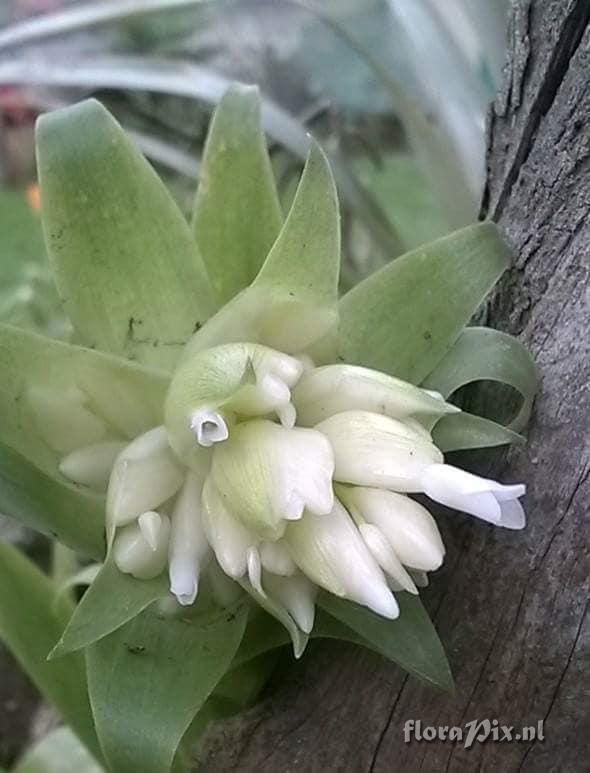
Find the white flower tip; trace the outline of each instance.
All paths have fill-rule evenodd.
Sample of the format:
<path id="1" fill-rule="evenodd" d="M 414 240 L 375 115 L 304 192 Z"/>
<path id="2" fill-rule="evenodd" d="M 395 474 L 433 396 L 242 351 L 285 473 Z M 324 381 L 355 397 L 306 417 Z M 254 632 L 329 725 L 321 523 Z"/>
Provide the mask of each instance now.
<path id="1" fill-rule="evenodd" d="M 159 513 L 151 510 L 140 515 L 138 519 L 139 528 L 145 540 L 153 552 L 159 548 L 159 539 L 162 527 L 162 519 Z"/>
<path id="2" fill-rule="evenodd" d="M 213 444 L 225 441 L 229 436 L 229 431 L 226 422 L 220 414 L 214 411 L 205 410 L 197 412 L 191 417 L 190 427 L 197 439 L 198 444 L 207 448 L 212 446 Z"/>
<path id="3" fill-rule="evenodd" d="M 299 520 L 302 518 L 305 507 L 305 502 L 302 496 L 294 491 L 292 491 L 285 505 L 284 516 L 285 520 Z"/>
<path id="4" fill-rule="evenodd" d="M 193 604 L 198 594 L 199 576 L 198 566 L 191 562 L 175 560 L 173 559 L 170 563 L 169 569 L 170 587 L 170 591 L 176 598 L 179 604 L 183 606 L 189 606 Z"/>
<path id="5" fill-rule="evenodd" d="M 516 530 L 519 530 L 524 528 L 526 524 L 526 516 L 523 507 L 517 499 L 503 502 L 500 502 L 501 514 L 499 525 L 505 528 Z"/>
<path id="6" fill-rule="evenodd" d="M 247 566 L 248 578 L 253 588 L 260 594 L 265 596 L 261 581 L 262 571 L 261 561 L 259 552 L 257 548 L 252 546 L 247 551 Z"/>
<path id="7" fill-rule="evenodd" d="M 282 426 L 289 429 L 293 428 L 295 426 L 296 418 L 296 410 L 293 404 L 290 402 L 276 409 L 276 412 Z"/>
<path id="8" fill-rule="evenodd" d="M 365 602 L 370 609 L 382 616 L 389 619 L 396 619 L 399 615 L 400 610 L 397 601 L 387 586 L 385 582 L 381 584 L 373 584 L 367 591 L 367 598 Z"/>

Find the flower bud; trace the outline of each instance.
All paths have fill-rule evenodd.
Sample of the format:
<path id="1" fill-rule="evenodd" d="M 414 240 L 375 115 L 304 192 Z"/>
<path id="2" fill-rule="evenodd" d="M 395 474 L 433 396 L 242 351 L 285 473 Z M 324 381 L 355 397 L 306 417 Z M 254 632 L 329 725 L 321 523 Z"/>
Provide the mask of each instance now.
<path id="1" fill-rule="evenodd" d="M 66 456 L 60 461 L 59 470 L 64 476 L 73 482 L 91 488 L 100 493 L 106 492 L 111 472 L 117 457 L 125 447 L 124 442 L 108 441 L 79 448 Z"/>
<path id="2" fill-rule="evenodd" d="M 399 609 L 380 569 L 343 506 L 335 499 L 332 511 L 327 515 L 319 516 L 307 511 L 300 521 L 290 523 L 285 533 L 284 540 L 294 561 L 311 581 L 338 596 L 346 598 L 366 606 L 381 615 L 392 619 L 398 617 Z"/>
<path id="3" fill-rule="evenodd" d="M 168 443 L 167 434 L 164 427 L 157 427 L 140 436 L 126 446 L 117 458 L 110 478 L 107 496 L 107 523 L 112 526 L 119 526 L 133 521 L 143 512 L 157 508 L 176 493 L 184 481 L 184 472 Z"/>
<path id="4" fill-rule="evenodd" d="M 227 508 L 238 517 L 247 528 L 253 531 L 262 539 L 274 541 L 283 534 L 287 520 L 300 519 L 305 508 L 320 515 L 329 513 L 333 503 L 332 476 L 334 467 L 332 450 L 326 437 L 311 429 L 287 429 L 267 420 L 254 420 L 235 426 L 228 441 L 216 447 L 213 455 L 211 478 L 222 497 Z"/>
<path id="5" fill-rule="evenodd" d="M 35 385 L 26 391 L 27 399 L 36 431 L 51 448 L 59 453 L 67 454 L 81 447 L 97 443 L 105 439 L 107 432 L 106 424 L 88 408 L 86 395 L 74 385 L 62 391 Z"/>
<path id="6" fill-rule="evenodd" d="M 415 585 L 411 577 L 405 569 L 399 559 L 396 555 L 391 545 L 377 526 L 367 523 L 359 524 L 359 531 L 364 541 L 374 558 L 385 573 L 402 589 L 414 594 L 418 593 Z"/>
<path id="7" fill-rule="evenodd" d="M 385 415 L 399 420 L 414 415 L 424 415 L 434 417 L 449 413 L 460 412 L 459 408 L 445 402 L 441 395 L 436 396 L 409 383 L 376 371 L 361 367 L 349 365 L 328 365 L 305 372 L 293 393 L 293 401 L 296 407 L 299 425 L 312 426 L 335 414 L 352 410 L 362 410 Z"/>
<path id="8" fill-rule="evenodd" d="M 164 570 L 167 560 L 170 522 L 166 515 L 161 515 L 156 512 L 146 512 L 141 515 L 138 521 L 121 529 L 117 534 L 113 543 L 113 555 L 115 563 L 121 572 L 130 574 L 139 579 L 151 579 L 157 576 Z"/>
<path id="9" fill-rule="evenodd" d="M 334 451 L 335 463 L 334 479 L 338 481 L 364 486 L 384 487 L 409 492 L 421 490 L 420 476 L 425 468 L 435 462 L 442 462 L 442 454 L 431 441 L 426 438 L 423 430 L 419 432 L 402 422 L 385 416 L 363 411 L 348 411 L 334 415 L 314 427 L 328 438 Z"/>
<path id="10" fill-rule="evenodd" d="M 447 464 L 433 464 L 424 470 L 422 476 L 422 486 L 424 493 L 434 500 L 444 505 L 469 514 L 491 523 L 511 529 L 523 529 L 526 520 L 523 508 L 518 499 L 525 494 L 525 486 L 520 484 L 516 485 L 502 485 L 493 480 L 482 478 Z"/>
<path id="11" fill-rule="evenodd" d="M 182 606 L 191 605 L 195 600 L 198 592 L 200 572 L 209 552 L 209 544 L 206 537 L 202 521 L 202 509 L 201 496 L 204 476 L 189 472 L 175 503 L 172 515 L 169 551 L 169 567 L 170 589 Z"/>
<path id="12" fill-rule="evenodd" d="M 385 537 L 403 565 L 425 571 L 432 571 L 440 567 L 443 561 L 445 550 L 436 522 L 429 512 L 421 505 L 405 495 L 375 488 L 338 486 L 338 496 L 354 517 L 358 516 L 368 523 L 376 526 Z"/>
<path id="13" fill-rule="evenodd" d="M 275 542 L 262 542 L 259 547 L 260 556 L 263 568 L 276 575 L 287 576 L 293 575 L 296 571 L 296 567 L 283 543 L 280 540 Z"/>
<path id="14" fill-rule="evenodd" d="M 204 531 L 221 567 L 226 574 L 235 579 L 242 577 L 247 572 L 247 554 L 250 547 L 256 545 L 258 541 L 257 537 L 249 532 L 237 518 L 227 508 L 222 497 L 209 476 L 204 483 L 202 494 L 202 520 Z"/>

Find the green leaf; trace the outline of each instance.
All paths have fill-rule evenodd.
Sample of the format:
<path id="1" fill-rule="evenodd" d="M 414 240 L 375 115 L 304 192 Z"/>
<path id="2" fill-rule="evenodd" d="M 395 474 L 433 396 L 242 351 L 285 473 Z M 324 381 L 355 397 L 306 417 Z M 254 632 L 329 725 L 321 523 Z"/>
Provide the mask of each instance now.
<path id="1" fill-rule="evenodd" d="M 97 415 L 112 435 L 129 439 L 162 422 L 163 402 L 168 383 L 166 375 L 106 354 L 60 342 L 4 324 L 0 324 L 0 440 L 24 456 L 45 472 L 63 481 L 57 470 L 61 455 L 50 445 L 63 429 L 52 430 L 49 424 L 40 421 L 35 406 L 39 402 L 38 393 L 66 398 L 73 390 L 85 400 L 85 410 Z M 68 419 L 62 423 L 65 438 L 78 418 L 76 403 L 72 398 Z"/>
<path id="2" fill-rule="evenodd" d="M 212 293 L 206 271 L 189 227 L 161 181 L 109 112 L 95 100 L 89 100 L 42 116 L 37 124 L 37 152 L 45 238 L 65 308 L 82 341 L 87 345 L 167 369 L 172 368 L 185 342 L 213 311 Z"/>
<path id="3" fill-rule="evenodd" d="M 58 727 L 47 734 L 22 756 L 10 773 L 103 773 L 103 769 L 89 754 L 69 728 L 65 727 Z"/>
<path id="4" fill-rule="evenodd" d="M 104 499 L 67 484 L 59 482 L 37 468 L 20 454 L 0 442 L 0 511 L 29 527 L 53 537 L 80 553 L 91 558 L 101 560 L 105 551 L 105 534 Z"/>
<path id="5" fill-rule="evenodd" d="M 328 162 L 318 145 L 313 143 L 290 211 L 280 233 L 254 282 L 222 309 L 191 339 L 184 357 L 218 344 L 239 341 L 259 342 L 288 353 L 300 352 L 335 326 L 337 321 L 337 290 L 340 259 L 340 234 L 337 196 Z"/>
<path id="6" fill-rule="evenodd" d="M 514 337 L 493 329 L 482 327 L 470 327 L 463 330 L 456 342 L 444 358 L 422 383 L 425 388 L 437 390 L 447 398 L 458 389 L 472 382 L 484 380 L 497 382 L 508 385 L 520 393 L 522 400 L 521 406 L 513 420 L 508 424 L 508 428 L 516 432 L 522 430 L 528 422 L 534 397 L 539 381 L 539 373 L 531 356 L 524 346 Z"/>
<path id="7" fill-rule="evenodd" d="M 526 441 L 523 436 L 491 420 L 465 412 L 442 417 L 433 428 L 432 433 L 433 440 L 439 449 L 444 453 L 456 450 L 498 446 L 506 444 L 516 444 L 521 445 Z"/>
<path id="8" fill-rule="evenodd" d="M 266 259 L 255 281 L 255 285 L 277 286 L 286 289 L 292 295 L 320 305 L 335 305 L 337 301 L 340 260 L 340 226 L 337 193 L 328 160 L 318 144 L 313 143 L 290 210 L 282 230 Z"/>
<path id="9" fill-rule="evenodd" d="M 201 167 L 193 223 L 197 241 L 208 271 L 218 304 L 223 305 L 253 281 L 282 226 L 282 215 L 264 135 L 261 126 L 260 106 L 257 88 L 235 85 L 228 90 L 217 107 L 210 126 Z"/>
<path id="10" fill-rule="evenodd" d="M 47 655 L 53 643 L 60 633 L 72 610 L 72 605 L 65 602 L 56 607 L 53 603 L 56 588 L 51 580 L 40 572 L 31 561 L 10 545 L 0 541 L 0 637 L 44 696 L 55 705 L 63 718 L 93 754 L 100 758 L 87 692 L 83 657 L 73 654 L 62 660 L 51 662 L 47 661 Z"/>
<path id="11" fill-rule="evenodd" d="M 61 657 L 69 653 L 86 647 L 116 630 L 139 614 L 153 602 L 168 595 L 168 581 L 165 575 L 149 580 L 138 580 L 130 575 L 122 573 L 116 566 L 113 560 L 109 558 L 80 601 L 59 640 L 50 654 L 51 659 Z"/>
<path id="12" fill-rule="evenodd" d="M 140 771 L 144 773 L 168 773 L 180 740 L 198 712 L 229 667 L 242 638 L 247 616 L 247 608 L 242 606 L 202 625 L 180 618 L 160 618 L 154 610 L 147 610 L 115 632 L 95 643 L 86 651 L 89 689 L 99 739 L 110 768 L 115 771 Z"/>
<path id="13" fill-rule="evenodd" d="M 384 619 L 365 608 L 322 591 L 318 598 L 318 606 L 351 629 L 366 642 L 369 647 L 399 665 L 411 674 L 426 682 L 442 689 L 449 690 L 453 688 L 452 674 L 441 643 L 433 625 L 420 600 L 415 596 L 403 592 L 395 595 L 400 607 L 400 617 L 393 621 Z"/>
<path id="14" fill-rule="evenodd" d="M 339 356 L 345 361 L 381 370 L 413 383 L 419 383 L 435 368 L 451 347 L 466 324 L 508 265 L 509 251 L 495 225 L 489 222 L 467 227 L 398 258 L 360 283 L 340 300 Z"/>

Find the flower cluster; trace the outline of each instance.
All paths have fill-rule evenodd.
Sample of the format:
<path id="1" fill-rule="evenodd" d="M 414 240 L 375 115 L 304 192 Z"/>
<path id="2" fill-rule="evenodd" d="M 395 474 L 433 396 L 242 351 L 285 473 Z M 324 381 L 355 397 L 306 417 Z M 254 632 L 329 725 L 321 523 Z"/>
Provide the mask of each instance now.
<path id="1" fill-rule="evenodd" d="M 146 580 L 168 569 L 171 591 L 181 605 L 191 605 L 197 597 L 200 576 L 214 564 L 249 590 L 281 606 L 305 634 L 312 631 L 317 588 L 362 604 L 386 618 L 400 614 L 394 591 L 414 593 L 442 563 L 445 551 L 436 523 L 426 508 L 407 495 L 421 493 L 435 501 L 498 525 L 515 529 L 524 527 L 524 512 L 517 499 L 525 493 L 522 485 L 505 486 L 445 464 L 442 454 L 432 440 L 431 429 L 443 415 L 460 411 L 437 394 L 367 368 L 338 363 L 315 367 L 308 357 L 287 355 L 259 344 L 229 343 L 186 356 L 176 370 L 167 393 L 164 424 L 141 435 L 127 445 L 108 439 L 78 449 L 62 458 L 61 473 L 78 484 L 107 488 L 107 526 L 115 562 L 121 571 Z"/>

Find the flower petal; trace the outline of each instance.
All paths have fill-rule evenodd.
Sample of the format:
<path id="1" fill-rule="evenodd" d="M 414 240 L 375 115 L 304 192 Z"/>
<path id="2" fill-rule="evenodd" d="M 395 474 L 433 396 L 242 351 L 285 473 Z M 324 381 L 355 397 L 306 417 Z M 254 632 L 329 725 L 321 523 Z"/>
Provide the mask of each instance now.
<path id="1" fill-rule="evenodd" d="M 339 486 L 337 492 L 339 498 L 353 514 L 358 513 L 365 521 L 378 527 L 385 536 L 403 565 L 426 571 L 433 571 L 441 566 L 445 553 L 444 546 L 436 522 L 429 512 L 421 505 L 405 495 L 375 488 Z"/>
<path id="2" fill-rule="evenodd" d="M 283 577 L 270 574 L 264 574 L 264 586 L 269 596 L 284 606 L 304 633 L 308 634 L 312 632 L 315 615 L 315 598 L 317 594 L 317 589 L 301 572 L 289 577 Z"/>
<path id="3" fill-rule="evenodd" d="M 334 450 L 335 462 L 334 480 L 365 486 L 380 486 L 408 492 L 421 490 L 420 477 L 424 469 L 433 463 L 442 461 L 442 453 L 420 433 L 402 422 L 385 416 L 363 411 L 347 411 L 335 415 L 316 425 L 315 429 L 328 438 Z"/>
<path id="4" fill-rule="evenodd" d="M 169 553 L 169 572 L 171 593 L 175 595 L 179 603 L 184 606 L 191 605 L 195 600 L 198 592 L 200 571 L 209 552 L 209 546 L 202 522 L 202 506 L 201 497 L 204 478 L 191 471 L 187 475 L 183 486 L 176 500 L 172 514 Z"/>
<path id="5" fill-rule="evenodd" d="M 116 535 L 112 547 L 114 560 L 120 571 L 140 579 L 151 579 L 158 576 L 165 568 L 167 559 L 170 528 L 170 522 L 167 516 L 156 513 L 146 513 L 152 523 L 156 516 L 160 522 L 160 528 L 152 531 L 155 540 L 151 545 L 138 522 L 122 528 Z"/>
<path id="6" fill-rule="evenodd" d="M 109 441 L 86 446 L 70 453 L 61 460 L 59 467 L 60 472 L 71 481 L 88 487 L 102 493 L 106 492 L 112 469 L 116 459 L 125 447 L 125 443 L 114 441 Z"/>
<path id="7" fill-rule="evenodd" d="M 157 508 L 178 491 L 184 479 L 184 473 L 168 443 L 167 433 L 164 427 L 157 427 L 138 437 L 122 451 L 115 463 L 110 479 L 107 497 L 107 524 L 118 526 L 133 521 L 143 512 Z"/>
<path id="8" fill-rule="evenodd" d="M 300 521 L 289 524 L 284 539 L 294 561 L 310 580 L 334 594 L 367 606 L 382 616 L 393 619 L 399 614 L 399 608 L 385 581 L 384 576 L 363 541 L 358 531 L 343 506 L 336 499 L 331 514 L 320 516 L 307 512 Z"/>
<path id="9" fill-rule="evenodd" d="M 217 446 L 214 451 L 211 474 L 216 486 L 223 496 L 227 506 L 238 516 L 247 527 L 254 530 L 264 539 L 275 540 L 281 536 L 285 527 L 285 519 L 299 519 L 305 507 L 318 514 L 329 513 L 333 502 L 332 480 L 333 456 L 329 442 L 318 432 L 308 429 L 287 429 L 267 420 L 256 420 L 235 426 L 227 442 Z"/>
<path id="10" fill-rule="evenodd" d="M 220 565 L 226 574 L 233 578 L 243 577 L 247 570 L 247 552 L 250 547 L 257 544 L 257 538 L 244 527 L 227 508 L 210 475 L 204 483 L 202 495 L 202 519 L 204 531 Z"/>
<path id="11" fill-rule="evenodd" d="M 372 524 L 364 523 L 359 526 L 359 531 L 364 541 L 372 555 L 384 572 L 393 580 L 400 585 L 402 589 L 414 594 L 418 593 L 415 585 L 411 577 L 405 569 L 399 559 L 396 555 L 391 545 L 378 527 Z"/>
<path id="12" fill-rule="evenodd" d="M 365 410 L 399 419 L 418 414 L 422 415 L 439 416 L 443 414 L 460 412 L 460 409 L 445 402 L 440 396 L 436 397 L 429 393 L 411 384 L 392 377 L 380 372 L 352 365 L 330 365 L 307 371 L 297 385 L 293 393 L 293 400 L 297 410 L 298 423 L 304 426 L 312 426 L 337 413 L 352 410 Z"/>
<path id="13" fill-rule="evenodd" d="M 423 491 L 432 499 L 444 505 L 475 516 L 489 522 L 509 528 L 522 528 L 524 524 L 524 512 L 520 505 L 514 507 L 514 502 L 525 493 L 525 486 L 521 484 L 511 485 L 503 485 L 493 480 L 480 477 L 446 464 L 434 464 L 423 471 L 422 479 Z"/>

